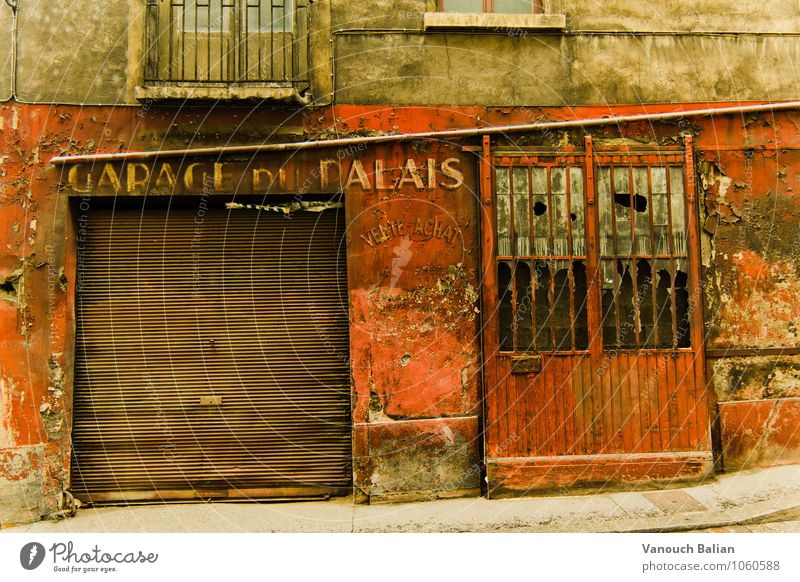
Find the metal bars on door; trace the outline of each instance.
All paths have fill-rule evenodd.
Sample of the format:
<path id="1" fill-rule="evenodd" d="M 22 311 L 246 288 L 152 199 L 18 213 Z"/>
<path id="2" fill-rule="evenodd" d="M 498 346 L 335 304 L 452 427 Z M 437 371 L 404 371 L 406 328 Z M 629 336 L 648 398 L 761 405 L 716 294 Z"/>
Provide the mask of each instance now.
<path id="1" fill-rule="evenodd" d="M 567 156 L 536 159 L 537 165 L 530 165 L 528 159 L 503 158 L 495 169 L 497 244 L 497 272 L 501 351 L 571 351 L 588 349 L 584 173 L 580 157 Z"/>
<path id="2" fill-rule="evenodd" d="M 492 148 L 488 135 L 484 138 L 481 171 L 484 339 L 485 447 L 490 491 L 520 491 L 572 482 L 601 482 L 615 478 L 615 464 L 630 464 L 632 474 L 677 475 L 688 469 L 683 459 L 690 459 L 699 472 L 710 457 L 708 402 L 704 365 L 698 231 L 690 138 L 681 146 L 624 149 L 597 148 L 587 136 L 584 149 L 553 151 Z M 642 460 L 645 454 L 661 455 L 658 467 Z M 598 465 L 592 459 L 605 455 Z"/>
<path id="3" fill-rule="evenodd" d="M 675 147 L 649 151 L 595 152 L 592 158 L 593 190 L 587 198 L 586 152 L 559 153 L 537 152 L 522 156 L 494 154 L 494 178 L 496 241 L 495 270 L 497 285 L 498 345 L 500 352 L 587 352 L 592 331 L 602 334 L 602 346 L 611 349 L 681 349 L 690 347 L 689 241 L 683 152 Z M 587 258 L 591 254 L 598 265 L 600 295 L 598 305 L 602 330 L 589 330 L 587 313 L 590 304 Z M 593 221 L 599 236 L 587 245 L 587 221 Z M 595 202 L 587 214 L 587 199 Z"/>

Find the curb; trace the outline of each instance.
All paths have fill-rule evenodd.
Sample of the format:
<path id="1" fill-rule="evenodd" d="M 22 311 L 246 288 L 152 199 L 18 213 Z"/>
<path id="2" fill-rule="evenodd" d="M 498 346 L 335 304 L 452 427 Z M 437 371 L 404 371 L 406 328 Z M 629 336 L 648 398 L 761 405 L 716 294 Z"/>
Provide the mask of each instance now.
<path id="1" fill-rule="evenodd" d="M 800 500 L 798 495 L 792 495 L 789 501 L 776 508 L 774 501 L 759 502 L 748 506 L 734 508 L 725 511 L 711 512 L 656 518 L 628 520 L 594 528 L 587 528 L 580 531 L 595 533 L 659 533 L 684 532 L 732 526 L 741 526 L 793 520 L 800 519 Z"/>

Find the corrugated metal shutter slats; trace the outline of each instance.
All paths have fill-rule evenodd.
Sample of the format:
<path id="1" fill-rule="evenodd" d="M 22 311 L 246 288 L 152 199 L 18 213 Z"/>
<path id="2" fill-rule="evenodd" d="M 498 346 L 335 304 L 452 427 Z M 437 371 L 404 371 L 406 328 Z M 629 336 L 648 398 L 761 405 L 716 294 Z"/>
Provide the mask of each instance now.
<path id="1" fill-rule="evenodd" d="M 300 212 L 288 218 L 276 213 L 213 208 L 200 217 L 194 209 L 91 210 L 86 238 L 79 254 L 77 350 L 75 372 L 72 491 L 80 498 L 93 500 L 171 497 L 226 495 L 226 491 L 290 492 L 296 495 L 349 490 L 351 483 L 351 439 L 347 292 L 343 211 Z"/>

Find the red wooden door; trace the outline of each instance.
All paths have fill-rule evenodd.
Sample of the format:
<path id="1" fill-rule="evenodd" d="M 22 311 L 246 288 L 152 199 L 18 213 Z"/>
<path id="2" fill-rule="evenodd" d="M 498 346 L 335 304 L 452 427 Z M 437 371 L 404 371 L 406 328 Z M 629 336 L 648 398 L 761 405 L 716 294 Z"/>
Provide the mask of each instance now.
<path id="1" fill-rule="evenodd" d="M 531 490 L 580 485 L 595 486 L 615 481 L 674 480 L 703 476 L 712 466 L 704 375 L 699 270 L 690 140 L 685 148 L 593 152 L 588 138 L 585 150 L 506 152 L 490 149 L 486 139 L 482 174 L 484 278 L 485 441 L 489 495 L 518 494 Z"/>

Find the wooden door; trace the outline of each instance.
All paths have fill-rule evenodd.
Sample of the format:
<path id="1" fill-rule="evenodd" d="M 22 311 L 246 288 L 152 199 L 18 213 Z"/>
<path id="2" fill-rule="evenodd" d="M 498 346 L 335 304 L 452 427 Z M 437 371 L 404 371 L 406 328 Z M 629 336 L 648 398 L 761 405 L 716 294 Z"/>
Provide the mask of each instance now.
<path id="1" fill-rule="evenodd" d="M 690 141 L 686 147 L 593 152 L 590 139 L 584 150 L 504 152 L 486 147 L 483 167 L 483 247 L 486 269 L 483 286 L 486 405 L 485 443 L 489 494 L 495 496 L 549 488 L 602 485 L 609 482 L 689 479 L 704 475 L 712 468 L 703 361 L 699 271 Z"/>

